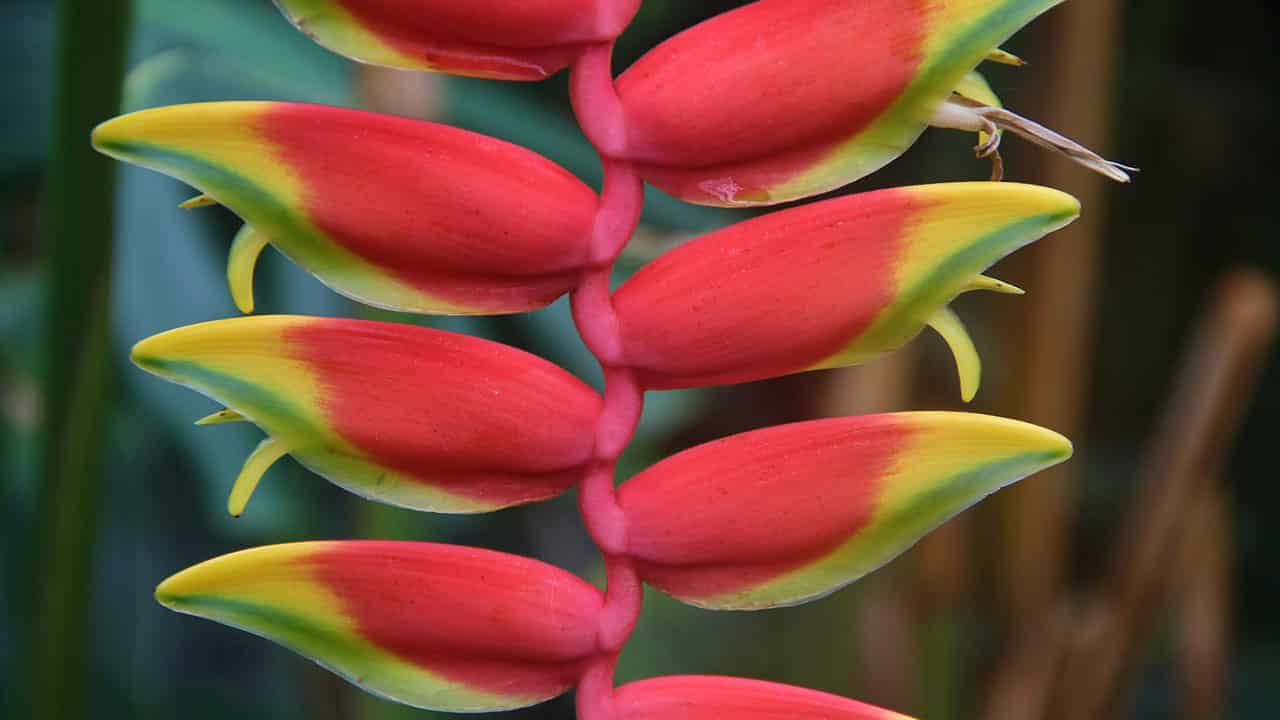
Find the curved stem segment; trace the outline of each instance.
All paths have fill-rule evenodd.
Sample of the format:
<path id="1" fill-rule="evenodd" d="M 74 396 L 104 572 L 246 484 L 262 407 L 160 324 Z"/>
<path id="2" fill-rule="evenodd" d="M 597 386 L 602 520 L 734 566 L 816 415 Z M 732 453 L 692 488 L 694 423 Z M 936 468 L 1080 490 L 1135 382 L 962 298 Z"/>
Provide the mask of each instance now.
<path id="1" fill-rule="evenodd" d="M 618 458 L 633 436 L 642 413 L 644 392 L 631 368 L 627 366 L 618 318 L 612 301 L 610 282 L 614 264 L 637 227 L 643 203 L 643 184 L 634 167 L 622 157 L 626 143 L 625 122 L 613 81 L 611 65 L 612 43 L 587 48 L 572 68 L 571 90 L 574 108 L 585 134 L 601 156 L 605 179 L 590 238 L 591 262 L 572 295 L 573 317 L 584 342 L 602 367 L 605 380 L 604 407 L 596 429 L 593 464 L 580 489 L 579 504 L 585 526 L 603 555 L 607 573 L 605 604 L 597 639 L 598 655 L 586 668 L 578 689 L 578 717 L 584 720 L 608 720 L 613 717 L 613 678 L 618 656 L 634 629 L 642 606 L 643 587 L 627 548 L 627 522 L 616 496 L 614 479 Z"/>

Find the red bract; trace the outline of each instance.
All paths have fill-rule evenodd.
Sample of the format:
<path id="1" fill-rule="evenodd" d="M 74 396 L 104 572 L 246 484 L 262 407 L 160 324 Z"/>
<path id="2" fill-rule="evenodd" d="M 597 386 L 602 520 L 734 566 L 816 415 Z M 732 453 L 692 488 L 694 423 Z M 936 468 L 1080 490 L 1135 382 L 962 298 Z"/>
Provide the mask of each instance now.
<path id="1" fill-rule="evenodd" d="M 207 395 L 260 426 L 271 437 L 248 461 L 232 495 L 231 512 L 238 515 L 258 480 L 272 462 L 287 453 L 329 480 L 362 496 L 412 508 L 448 512 L 482 512 L 553 497 L 578 481 L 591 457 L 591 434 L 600 412 L 600 395 L 560 368 L 537 357 L 497 343 L 448 332 L 400 324 L 292 316 L 259 316 L 215 321 L 169 331 L 139 342 L 132 357 L 141 368 Z"/>
<path id="2" fill-rule="evenodd" d="M 455 711 L 507 709 L 532 704 L 560 694 L 575 684 L 584 663 L 595 651 L 595 628 L 603 601 L 598 590 L 574 576 L 541 562 L 486 550 L 428 543 L 351 541 L 301 543 L 257 548 L 212 559 L 172 576 L 157 588 L 156 598 L 169 608 L 242 628 L 285 645 L 381 695 L 416 706 Z"/>
<path id="3" fill-rule="evenodd" d="M 740 678 L 707 676 L 669 676 L 637 681 L 618 688 L 616 696 L 616 720 L 814 720 L 911 720 L 905 716 L 880 708 L 826 693 L 780 684 Z"/>
<path id="4" fill-rule="evenodd" d="M 833 591 L 886 563 L 943 522 L 1002 487 L 1070 457 L 1072 445 L 1062 436 L 1034 425 L 983 415 L 935 412 L 863 416 L 798 423 L 746 433 L 703 445 L 666 459 L 627 481 L 619 490 L 619 501 L 628 523 L 628 548 L 643 579 L 683 601 L 714 609 L 757 609 L 802 603 Z"/>
<path id="5" fill-rule="evenodd" d="M 774 204 L 816 195 L 854 181 L 882 167 L 903 153 L 930 124 L 974 131 L 991 130 L 991 144 L 982 154 L 993 154 L 1000 138 L 996 126 L 1027 135 L 1115 178 L 1128 179 L 1124 173 L 1075 144 L 1017 116 L 991 108 L 943 107 L 971 70 L 1016 30 L 1062 0 L 761 0 L 709 20 L 670 39 L 645 55 L 620 77 L 617 84 L 626 119 L 626 152 L 645 179 L 678 198 L 701 204 L 733 206 Z"/>
<path id="6" fill-rule="evenodd" d="M 572 289 L 587 255 L 586 242 L 598 200 L 584 183 L 542 156 L 502 141 L 452 127 L 391 116 L 315 105 L 263 102 L 226 102 L 176 106 L 136 112 L 104 123 L 94 131 L 94 145 L 108 154 L 182 179 L 240 215 L 258 234 L 334 289 L 362 302 L 397 310 L 454 314 L 490 314 L 519 312 L 542 307 Z M 242 310 L 252 310 L 251 275 L 262 241 L 234 251 L 230 275 Z"/>
<path id="7" fill-rule="evenodd" d="M 640 6 L 639 0 L 384 0 L 275 0 L 276 4 L 303 31 L 328 48 L 358 60 L 390 66 L 508 80 L 540 80 L 567 67 L 587 45 L 610 42 L 622 32 Z"/>
<path id="8" fill-rule="evenodd" d="M 741 382 L 820 368 L 857 364 L 903 345 L 929 323 L 942 330 L 958 356 L 966 397 L 977 389 L 977 359 L 961 327 L 945 306 L 965 290 L 1000 288 L 978 274 L 1005 255 L 1074 220 L 1080 204 L 1065 193 L 1035 186 L 1006 183 L 954 183 L 891 189 L 835 199 L 774 213 L 697 238 L 648 264 L 619 289 L 615 299 L 627 360 L 646 387 L 659 389 Z"/>

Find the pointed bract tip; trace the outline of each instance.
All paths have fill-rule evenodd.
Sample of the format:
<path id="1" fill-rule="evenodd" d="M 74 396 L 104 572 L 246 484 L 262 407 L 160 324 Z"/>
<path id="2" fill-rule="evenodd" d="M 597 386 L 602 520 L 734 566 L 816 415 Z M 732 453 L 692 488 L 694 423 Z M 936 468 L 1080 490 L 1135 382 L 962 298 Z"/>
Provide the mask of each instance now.
<path id="1" fill-rule="evenodd" d="M 234 484 L 228 499 L 227 510 L 232 517 L 240 517 L 263 476 L 270 467 L 290 451 L 289 447 L 276 438 L 268 437 L 259 444 L 247 459 Z"/>
<path id="2" fill-rule="evenodd" d="M 1081 203 L 1077 198 L 1063 191 L 1039 185 L 1013 182 L 974 181 L 970 182 L 941 183 L 908 187 L 901 189 L 923 199 L 956 206 L 962 203 L 981 208 L 987 217 L 1006 215 L 1021 218 L 1036 216 L 1047 216 L 1065 225 L 1077 218 L 1081 212 Z"/>
<path id="3" fill-rule="evenodd" d="M 267 237 L 252 226 L 246 224 L 240 230 L 233 241 L 229 254 L 226 273 L 229 291 L 237 308 L 244 314 L 253 314 L 255 307 L 253 281 L 256 264 L 261 254 L 269 243 Z"/>
<path id="4" fill-rule="evenodd" d="M 949 308 L 943 307 L 927 324 L 940 334 L 951 351 L 955 360 L 960 384 L 962 400 L 967 404 L 973 400 L 979 388 L 981 379 L 981 361 L 975 345 L 967 330 L 958 316 Z"/>
<path id="5" fill-rule="evenodd" d="M 959 424 L 964 423 L 975 429 L 981 428 L 983 437 L 993 444 L 1008 447 L 1012 452 L 1039 454 L 1042 458 L 1041 469 L 1063 462 L 1070 458 L 1074 451 L 1073 443 L 1060 433 L 1028 422 L 989 415 L 954 413 L 944 417 L 940 414 L 926 412 L 917 414 L 923 418 L 933 417 L 942 425 L 953 422 Z"/>
<path id="6" fill-rule="evenodd" d="M 970 291 L 986 291 L 1009 295 L 1025 295 L 1026 291 L 1020 287 L 998 279 L 984 275 L 978 275 L 965 290 Z"/>
<path id="7" fill-rule="evenodd" d="M 111 147 L 118 142 L 115 131 L 119 126 L 119 122 L 123 116 L 104 121 L 95 126 L 91 132 L 90 139 L 93 148 L 102 153 L 115 157 Z"/>
<path id="8" fill-rule="evenodd" d="M 225 408 L 196 420 L 193 424 L 200 427 L 248 421 L 245 417 L 236 411 L 229 408 Z"/>
<path id="9" fill-rule="evenodd" d="M 1026 66 L 1028 64 L 1026 60 L 1014 54 L 999 48 L 995 48 L 987 54 L 986 60 L 994 63 L 1018 67 Z"/>
<path id="10" fill-rule="evenodd" d="M 252 548 L 209 559 L 175 573 L 160 583 L 155 589 L 154 596 L 158 603 L 170 609 L 181 612 L 189 612 L 188 607 L 193 600 L 204 597 L 223 595 L 250 582 L 261 579 L 263 568 L 283 564 L 318 551 L 332 544 L 327 542 L 302 542 Z"/>
<path id="11" fill-rule="evenodd" d="M 201 194 L 191 198 L 179 204 L 178 207 L 184 210 L 189 210 L 217 205 L 218 201 L 205 194 Z"/>

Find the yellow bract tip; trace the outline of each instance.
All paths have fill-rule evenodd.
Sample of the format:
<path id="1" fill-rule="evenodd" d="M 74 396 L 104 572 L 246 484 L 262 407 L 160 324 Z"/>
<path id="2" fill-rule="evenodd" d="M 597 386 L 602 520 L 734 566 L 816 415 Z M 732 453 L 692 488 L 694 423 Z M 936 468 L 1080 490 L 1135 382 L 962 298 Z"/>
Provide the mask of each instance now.
<path id="1" fill-rule="evenodd" d="M 227 272 L 227 279 L 230 292 L 237 307 L 242 313 L 251 314 L 255 308 L 253 289 L 253 278 L 258 258 L 269 242 L 265 236 L 249 225 L 244 225 L 233 240 L 228 259 Z"/>
<path id="2" fill-rule="evenodd" d="M 1027 65 L 1026 61 L 1018 56 L 999 48 L 990 51 L 985 58 L 988 61 L 1000 64 L 1019 67 Z"/>
<path id="3" fill-rule="evenodd" d="M 959 317 L 950 309 L 944 307 L 928 322 L 929 326 L 939 333 L 952 351 L 957 367 L 963 401 L 967 403 L 972 401 L 979 389 L 981 377 L 981 362 L 980 357 L 971 338 Z"/>
<path id="4" fill-rule="evenodd" d="M 205 194 L 201 194 L 185 201 L 179 204 L 179 209 L 189 210 L 217 205 L 218 201 Z"/>
<path id="5" fill-rule="evenodd" d="M 236 411 L 228 408 L 226 408 L 199 419 L 194 424 L 198 426 L 207 426 L 248 421 L 245 417 Z"/>
<path id="6" fill-rule="evenodd" d="M 181 612 L 185 600 L 205 596 L 242 594 L 253 585 L 261 586 L 275 568 L 289 568 L 293 560 L 321 550 L 330 544 L 326 542 L 304 542 L 261 547 L 244 550 L 207 560 L 172 575 L 157 586 L 154 595 L 159 604 Z M 303 591 L 296 578 L 290 577 L 291 583 L 295 597 Z"/>
<path id="7" fill-rule="evenodd" d="M 1012 284 L 984 275 L 977 275 L 970 283 L 964 291 L 987 291 L 1010 295 L 1026 295 L 1025 290 Z"/>
<path id="8" fill-rule="evenodd" d="M 261 442 L 246 461 L 234 484 L 228 500 L 228 511 L 234 518 L 242 515 L 247 504 L 262 477 L 271 466 L 291 450 L 276 438 L 268 437 Z"/>

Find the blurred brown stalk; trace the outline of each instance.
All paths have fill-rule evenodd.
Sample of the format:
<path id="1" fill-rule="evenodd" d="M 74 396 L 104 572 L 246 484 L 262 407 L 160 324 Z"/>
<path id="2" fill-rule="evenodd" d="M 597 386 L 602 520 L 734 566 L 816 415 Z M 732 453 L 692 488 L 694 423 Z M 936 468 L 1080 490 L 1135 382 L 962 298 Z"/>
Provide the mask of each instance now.
<path id="1" fill-rule="evenodd" d="M 1183 360 L 1168 406 L 1145 458 L 1138 493 L 1122 528 L 1099 597 L 1086 607 L 1069 644 L 1056 718 L 1116 718 L 1127 682 L 1138 668 L 1136 652 L 1154 629 L 1158 605 L 1170 583 L 1211 573 L 1210 580 L 1222 583 L 1226 573 L 1214 564 L 1224 562 L 1223 512 L 1212 509 L 1222 505 L 1221 488 L 1211 483 L 1218 477 L 1252 394 L 1261 365 L 1275 337 L 1280 300 L 1275 284 L 1263 274 L 1244 271 L 1223 278 Z M 1204 659 L 1202 646 L 1198 649 L 1211 686 L 1192 691 L 1213 693 L 1224 660 L 1219 656 Z M 1214 614 L 1222 606 L 1225 589 L 1209 587 L 1205 597 L 1195 600 Z M 1201 560 L 1197 566 L 1183 566 L 1172 558 Z M 1200 542 L 1188 559 L 1188 535 Z M 1203 706 L 1221 705 L 1221 698 L 1207 697 Z M 1207 646 L 1216 653 L 1226 645 L 1217 640 Z M 1220 616 L 1208 620 L 1209 626 L 1226 622 Z"/>
<path id="2" fill-rule="evenodd" d="M 1089 392 L 1101 237 L 1107 218 L 1108 180 L 1060 158 L 1044 155 L 1034 181 L 1078 196 L 1086 210 L 1076 223 L 1013 257 L 1014 280 L 1031 289 L 1018 319 L 1007 328 L 1001 347 L 1011 356 L 998 413 L 1046 426 L 1073 438 L 1083 438 Z M 1004 612 L 1005 656 L 997 667 L 985 713 L 990 720 L 1017 720 L 1043 717 L 1057 662 L 1046 636 L 1057 627 L 1060 598 L 1065 583 L 1075 505 L 1072 490 L 1080 464 L 1069 462 L 998 494 L 994 508 L 1001 521 L 993 548 L 1000 560 L 998 601 Z M 1047 58 L 1023 69 L 1028 83 L 1040 88 L 1035 115 L 1049 126 L 1062 129 L 1086 145 L 1105 152 L 1111 121 L 1109 108 L 1121 6 L 1114 0 L 1069 3 L 1055 10 L 1041 27 L 1038 48 L 1048 48 Z"/>

